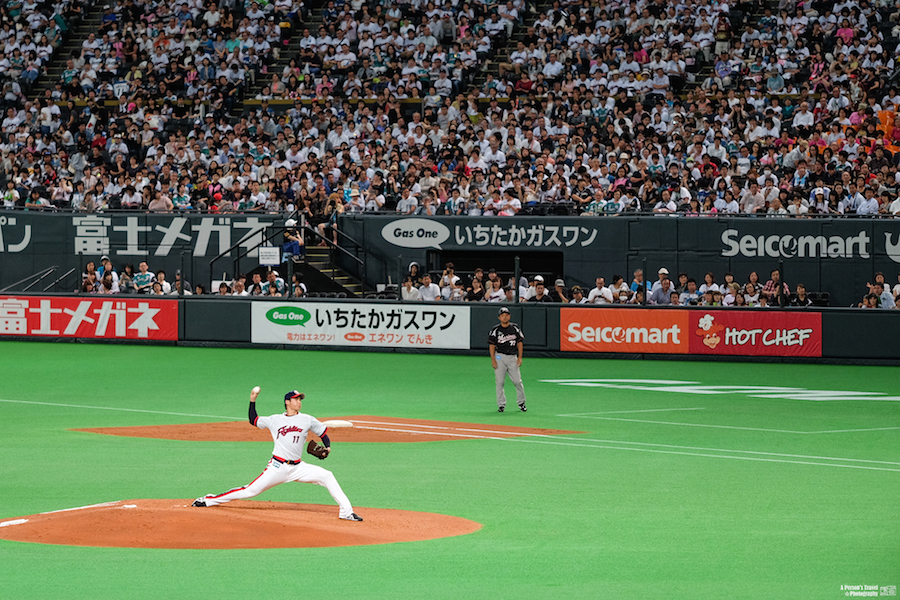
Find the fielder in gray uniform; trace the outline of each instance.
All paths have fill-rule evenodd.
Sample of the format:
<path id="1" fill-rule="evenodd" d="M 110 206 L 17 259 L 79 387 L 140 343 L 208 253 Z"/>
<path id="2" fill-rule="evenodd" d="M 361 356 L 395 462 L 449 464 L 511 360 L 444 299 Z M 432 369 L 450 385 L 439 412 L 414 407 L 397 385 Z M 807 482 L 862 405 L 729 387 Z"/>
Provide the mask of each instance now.
<path id="1" fill-rule="evenodd" d="M 507 373 L 516 388 L 517 405 L 522 412 L 526 411 L 526 398 L 519 368 L 522 363 L 524 334 L 518 325 L 510 322 L 511 315 L 508 307 L 501 307 L 498 316 L 500 324 L 493 327 L 489 334 L 488 340 L 492 366 L 495 371 L 496 391 L 498 408 L 498 412 L 505 412 L 506 398 L 504 386 Z"/>

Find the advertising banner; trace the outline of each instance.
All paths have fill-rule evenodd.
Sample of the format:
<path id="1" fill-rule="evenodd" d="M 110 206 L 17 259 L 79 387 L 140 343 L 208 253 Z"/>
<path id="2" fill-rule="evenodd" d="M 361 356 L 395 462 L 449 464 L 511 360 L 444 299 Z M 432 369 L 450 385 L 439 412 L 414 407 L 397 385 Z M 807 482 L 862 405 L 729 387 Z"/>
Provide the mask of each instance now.
<path id="1" fill-rule="evenodd" d="M 468 307 L 450 304 L 432 305 L 337 302 L 333 303 L 303 302 L 285 304 L 256 301 L 251 305 L 251 339 L 253 343 L 308 345 L 323 345 L 395 348 L 446 349 L 470 349 L 470 313 Z"/>
<path id="2" fill-rule="evenodd" d="M 137 296 L 106 296 L 102 297 L 0 297 L 0 336 L 58 337 L 170 341 L 178 341 L 178 300 L 160 300 Z"/>
<path id="3" fill-rule="evenodd" d="M 687 310 L 603 308 L 564 308 L 560 312 L 560 347 L 561 351 L 636 353 L 686 353 L 690 350 L 687 335 L 689 318 Z"/>
<path id="4" fill-rule="evenodd" d="M 708 310 L 597 308 L 563 308 L 560 312 L 560 347 L 561 351 L 671 354 L 686 353 L 706 355 L 791 356 L 822 357 L 822 313 L 777 311 L 765 309 L 728 309 Z"/>
<path id="5" fill-rule="evenodd" d="M 690 330 L 688 335 L 691 352 L 697 354 L 722 355 L 787 356 L 822 357 L 822 313 L 782 312 L 765 309 L 731 309 L 733 310 L 690 311 Z"/>

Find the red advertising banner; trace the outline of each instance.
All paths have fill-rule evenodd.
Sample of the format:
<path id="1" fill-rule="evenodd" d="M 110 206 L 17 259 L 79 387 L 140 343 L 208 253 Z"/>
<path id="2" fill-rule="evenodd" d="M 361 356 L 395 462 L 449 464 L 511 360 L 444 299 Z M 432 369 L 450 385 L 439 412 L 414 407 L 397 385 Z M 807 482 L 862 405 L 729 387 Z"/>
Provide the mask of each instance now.
<path id="1" fill-rule="evenodd" d="M 685 353 L 689 352 L 688 331 L 688 310 L 605 308 L 574 308 L 562 307 L 560 313 L 560 347 L 562 351 L 646 353 Z"/>
<path id="2" fill-rule="evenodd" d="M 138 296 L 81 297 L 0 297 L 0 336 L 68 337 L 77 338 L 149 340 L 178 341 L 178 300 L 161 300 Z"/>
<path id="3" fill-rule="evenodd" d="M 822 326 L 821 313 L 791 312 L 774 311 L 766 309 L 732 309 L 730 310 L 690 311 L 690 330 L 687 335 L 691 353 L 697 354 L 720 355 L 797 356 L 810 357 L 822 357 Z"/>

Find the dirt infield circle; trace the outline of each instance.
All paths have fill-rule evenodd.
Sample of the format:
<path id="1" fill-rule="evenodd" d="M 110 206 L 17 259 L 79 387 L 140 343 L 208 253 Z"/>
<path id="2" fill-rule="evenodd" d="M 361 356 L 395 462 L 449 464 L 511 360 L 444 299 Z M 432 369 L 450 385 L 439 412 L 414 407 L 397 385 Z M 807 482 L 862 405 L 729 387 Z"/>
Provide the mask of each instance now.
<path id="1" fill-rule="evenodd" d="M 237 501 L 210 508 L 191 508 L 191 500 L 138 499 L 107 503 L 4 520 L 0 524 L 0 539 L 23 542 L 79 546 L 168 549 L 229 549 L 310 548 L 370 545 L 428 540 L 469 534 L 481 529 L 481 524 L 463 518 L 438 514 L 390 509 L 356 508 L 365 520 L 358 522 L 339 520 L 337 506 L 249 501 Z"/>
<path id="2" fill-rule="evenodd" d="M 321 420 L 336 419 L 349 420 L 355 425 L 351 428 L 329 428 L 328 435 L 334 442 L 345 442 L 387 443 L 485 439 L 576 434 L 585 432 L 549 429 L 466 423 L 359 415 L 322 418 Z M 272 441 L 269 432 L 252 426 L 246 421 L 174 425 L 94 428 L 79 429 L 75 431 L 131 437 L 138 437 L 187 441 L 213 441 L 222 442 L 245 441 Z"/>
<path id="3" fill-rule="evenodd" d="M 0 520 L 0 539 L 25 542 L 81 546 L 181 549 L 224 549 L 303 548 L 368 545 L 427 540 L 469 534 L 481 528 L 480 524 L 463 518 L 432 513 L 370 508 L 357 509 L 365 520 L 360 523 L 339 520 L 336 506 L 249 501 L 237 501 L 210 508 L 191 508 L 191 500 L 142 499 L 113 502 Z M 352 421 L 353 428 L 329 428 L 329 437 L 338 443 L 351 442 L 383 443 L 479 440 L 575 434 L 584 432 L 534 428 L 357 415 L 330 418 Z M 243 421 L 153 426 L 76 429 L 82 432 L 110 435 L 188 441 L 271 442 L 270 434 Z"/>

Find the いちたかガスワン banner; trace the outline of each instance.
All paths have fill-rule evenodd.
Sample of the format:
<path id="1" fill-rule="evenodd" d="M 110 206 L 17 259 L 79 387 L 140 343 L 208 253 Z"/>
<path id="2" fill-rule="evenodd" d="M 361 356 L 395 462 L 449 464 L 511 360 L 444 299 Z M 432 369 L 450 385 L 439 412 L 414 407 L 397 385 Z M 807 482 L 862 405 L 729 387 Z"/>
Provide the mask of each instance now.
<path id="1" fill-rule="evenodd" d="M 468 307 L 449 304 L 401 304 L 328 302 L 281 302 L 253 301 L 251 308 L 251 339 L 253 343 L 304 345 L 323 345 L 364 347 L 438 349 L 470 349 L 470 312 Z"/>

